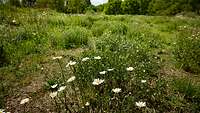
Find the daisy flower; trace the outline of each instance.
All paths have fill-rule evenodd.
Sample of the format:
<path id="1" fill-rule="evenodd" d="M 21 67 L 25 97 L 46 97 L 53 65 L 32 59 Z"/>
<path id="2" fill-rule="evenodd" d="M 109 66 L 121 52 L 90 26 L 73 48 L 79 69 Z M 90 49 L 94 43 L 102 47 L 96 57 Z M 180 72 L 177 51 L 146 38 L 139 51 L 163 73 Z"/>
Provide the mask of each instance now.
<path id="1" fill-rule="evenodd" d="M 104 80 L 97 78 L 99 79 L 93 79 L 95 80 L 91 83 L 94 85 L 99 85 L 103 83 L 104 81 Z"/>
<path id="2" fill-rule="evenodd" d="M 115 93 L 120 93 L 121 92 L 121 88 L 116 88 L 111 90 Z"/>

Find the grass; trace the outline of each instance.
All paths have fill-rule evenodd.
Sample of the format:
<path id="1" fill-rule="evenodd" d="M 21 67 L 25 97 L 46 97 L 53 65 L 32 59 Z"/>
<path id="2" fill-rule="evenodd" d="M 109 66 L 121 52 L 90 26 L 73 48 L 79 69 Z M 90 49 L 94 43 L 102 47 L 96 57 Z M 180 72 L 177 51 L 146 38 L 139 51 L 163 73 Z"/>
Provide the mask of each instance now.
<path id="1" fill-rule="evenodd" d="M 134 112 L 138 113 L 142 112 L 199 112 L 200 95 L 199 90 L 200 85 L 199 72 L 199 36 L 198 34 L 200 26 L 199 17 L 192 18 L 186 17 L 142 16 L 119 15 L 115 16 L 99 15 L 68 15 L 47 9 L 41 9 L 11 8 L 1 7 L 0 36 L 0 64 L 0 80 L 2 81 L 0 85 L 0 108 L 6 108 L 6 111 L 15 112 L 42 112 L 78 112 L 82 113 L 91 112 L 123 113 L 127 112 L 131 113 Z M 58 92 L 57 96 L 52 98 L 48 95 L 52 92 L 56 92 L 61 86 L 68 86 L 62 91 Z M 105 80 L 100 85 L 93 85 L 94 79 L 99 79 Z M 30 98 L 30 101 L 24 105 L 19 105 L 20 101 L 25 98 Z M 146 103 L 146 106 L 140 108 L 135 104 L 140 101 Z M 76 62 L 76 65 L 65 66 L 71 61 Z M 122 89 L 118 94 L 112 91 L 116 88 Z M 70 82 L 66 82 L 74 75 L 76 80 Z M 188 38 L 192 35 L 195 35 L 195 40 Z M 52 60 L 58 56 L 62 56 L 61 59 Z M 131 71 L 126 70 L 131 67 L 135 69 Z M 57 84 L 56 89 L 50 86 Z M 89 58 L 84 63 L 83 58 Z M 106 74 L 99 74 L 105 70 Z M 98 55 L 100 59 L 95 59 Z M 114 69 L 109 72 L 108 69 Z"/>

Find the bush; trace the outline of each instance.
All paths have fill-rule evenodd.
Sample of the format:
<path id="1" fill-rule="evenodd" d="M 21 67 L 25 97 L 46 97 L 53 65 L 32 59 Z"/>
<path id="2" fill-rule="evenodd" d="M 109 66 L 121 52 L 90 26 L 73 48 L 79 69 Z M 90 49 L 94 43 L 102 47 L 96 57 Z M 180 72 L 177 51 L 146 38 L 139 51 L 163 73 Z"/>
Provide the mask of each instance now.
<path id="1" fill-rule="evenodd" d="M 139 14 L 140 7 L 138 2 L 134 0 L 125 0 L 125 1 L 121 3 L 122 13 L 125 14 Z"/>
<path id="2" fill-rule="evenodd" d="M 183 31 L 181 32 L 179 37 L 176 43 L 174 50 L 174 56 L 177 63 L 179 67 L 180 67 L 189 72 L 196 73 L 200 73 L 200 41 L 200 31 L 199 33 L 198 29 L 189 29 L 185 28 L 187 29 L 183 29 Z"/>
<path id="3" fill-rule="evenodd" d="M 120 14 L 121 14 L 122 10 L 121 12 L 121 2 L 123 1 L 120 0 L 116 0 L 118 1 L 109 2 L 104 9 L 105 14 L 113 15 Z"/>
<path id="4" fill-rule="evenodd" d="M 73 27 L 68 30 L 66 32 L 63 36 L 63 39 L 65 48 L 76 48 L 86 46 L 88 46 L 88 41 L 90 37 L 92 37 L 91 33 L 86 29 L 81 27 Z"/>

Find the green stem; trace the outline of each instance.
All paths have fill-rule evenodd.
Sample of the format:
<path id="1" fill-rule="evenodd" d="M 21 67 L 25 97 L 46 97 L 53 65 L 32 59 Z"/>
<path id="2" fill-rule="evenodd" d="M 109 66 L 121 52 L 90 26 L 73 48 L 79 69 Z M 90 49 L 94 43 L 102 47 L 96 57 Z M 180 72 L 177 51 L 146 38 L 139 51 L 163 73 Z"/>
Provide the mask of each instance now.
<path id="1" fill-rule="evenodd" d="M 64 72 L 60 62 L 58 58 L 57 61 L 61 70 L 61 75 L 63 80 L 65 81 Z"/>

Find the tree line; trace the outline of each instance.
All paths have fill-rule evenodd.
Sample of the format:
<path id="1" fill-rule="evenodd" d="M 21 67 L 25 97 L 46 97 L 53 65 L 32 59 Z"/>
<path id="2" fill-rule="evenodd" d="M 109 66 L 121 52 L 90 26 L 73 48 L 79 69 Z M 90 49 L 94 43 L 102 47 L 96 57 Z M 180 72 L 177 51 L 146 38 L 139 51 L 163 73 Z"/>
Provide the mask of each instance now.
<path id="1" fill-rule="evenodd" d="M 104 7 L 103 12 L 104 10 L 105 14 L 134 14 L 151 15 L 174 15 L 183 12 L 196 12 L 194 13 L 200 14 L 200 0 L 109 0 L 109 2 L 102 7 Z M 103 6 L 101 6 L 98 6 L 99 8 Z"/>
<path id="2" fill-rule="evenodd" d="M 84 13 L 88 11 L 98 12 L 102 12 L 109 15 L 126 14 L 150 15 L 174 15 L 183 12 L 194 12 L 198 14 L 200 14 L 200 0 L 109 0 L 108 3 L 101 5 L 97 6 L 93 6 L 90 1 L 91 0 L 0 0 L 0 3 L 7 3 L 10 5 L 14 5 L 18 7 L 31 7 L 50 8 L 55 9 L 58 11 L 68 13 Z"/>

